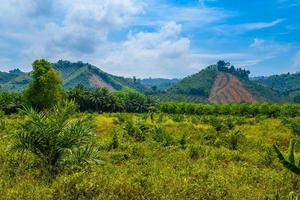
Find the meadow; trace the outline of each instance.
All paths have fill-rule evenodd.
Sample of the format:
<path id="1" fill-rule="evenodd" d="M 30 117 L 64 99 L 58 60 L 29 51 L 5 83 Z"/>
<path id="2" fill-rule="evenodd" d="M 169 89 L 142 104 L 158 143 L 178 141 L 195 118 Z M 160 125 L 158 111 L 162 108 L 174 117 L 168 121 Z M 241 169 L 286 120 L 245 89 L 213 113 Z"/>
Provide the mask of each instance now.
<path id="1" fill-rule="evenodd" d="M 227 115 L 192 115 L 155 113 L 151 112 L 139 114 L 129 113 L 109 113 L 105 114 L 89 113 L 73 113 L 69 121 L 87 118 L 91 127 L 92 137 L 87 143 L 94 149 L 89 153 L 94 159 L 78 159 L 74 162 L 64 162 L 59 167 L 59 171 L 49 177 L 40 163 L 40 159 L 29 151 L 19 151 L 14 148 L 18 140 L 15 136 L 18 132 L 24 132 L 24 124 L 29 121 L 30 116 L 21 112 L 14 114 L 1 116 L 0 131 L 0 199 L 263 199 L 288 198 L 292 191 L 298 192 L 300 177 L 284 168 L 275 155 L 272 145 L 276 143 L 282 151 L 286 152 L 291 138 L 297 138 L 295 131 L 287 121 L 299 121 L 299 117 L 283 117 L 273 118 L 264 116 L 246 117 Z M 64 160 L 69 160 L 73 155 L 69 155 Z M 296 158 L 300 157 L 296 152 Z"/>

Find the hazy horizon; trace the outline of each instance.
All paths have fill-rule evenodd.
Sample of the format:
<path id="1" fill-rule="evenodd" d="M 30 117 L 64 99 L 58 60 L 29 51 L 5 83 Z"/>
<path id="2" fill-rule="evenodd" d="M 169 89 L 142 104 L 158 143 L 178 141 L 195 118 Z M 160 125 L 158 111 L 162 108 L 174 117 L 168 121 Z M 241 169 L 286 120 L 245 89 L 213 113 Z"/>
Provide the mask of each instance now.
<path id="1" fill-rule="evenodd" d="M 8 1 L 0 0 L 1 4 L 0 10 L 2 14 L 0 18 L 0 71 L 8 71 L 15 68 L 19 68 L 24 71 L 30 71 L 32 62 L 36 59 L 44 58 L 54 63 L 60 59 L 75 62 L 80 60 L 96 66 L 106 72 L 120 76 L 146 78 L 182 78 L 197 72 L 209 65 L 213 64 L 220 60 L 228 61 L 238 67 L 244 67 L 251 71 L 251 76 L 262 76 L 300 71 L 300 15 L 298 11 L 300 7 L 300 0 L 287 0 L 245 1 L 238 3 L 233 0 L 189 0 L 185 1 L 177 0 L 150 0 L 146 1 L 140 0 L 72 0 L 42 0 L 14 0 Z"/>

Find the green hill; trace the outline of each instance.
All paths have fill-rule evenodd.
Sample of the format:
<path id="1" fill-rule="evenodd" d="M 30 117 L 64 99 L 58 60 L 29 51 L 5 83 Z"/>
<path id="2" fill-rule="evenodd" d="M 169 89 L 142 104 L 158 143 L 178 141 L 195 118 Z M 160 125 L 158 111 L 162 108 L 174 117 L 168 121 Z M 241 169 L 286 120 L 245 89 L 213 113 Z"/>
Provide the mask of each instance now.
<path id="1" fill-rule="evenodd" d="M 278 75 L 274 75 L 267 77 L 258 77 L 254 79 L 254 81 L 260 84 L 271 88 L 280 92 L 286 92 L 300 89 L 300 73 L 298 73 L 292 74 L 288 73 L 286 74 Z"/>
<path id="2" fill-rule="evenodd" d="M 219 61 L 216 65 L 212 65 L 193 75 L 187 77 L 171 87 L 164 93 L 157 96 L 163 101 L 183 101 L 199 103 L 200 102 L 220 102 L 224 103 L 229 102 L 244 102 L 261 101 L 280 102 L 289 101 L 289 99 L 285 98 L 277 91 L 249 79 L 249 71 L 231 66 L 230 63 L 226 63 L 223 61 Z M 216 85 L 217 83 L 222 85 Z"/>
<path id="3" fill-rule="evenodd" d="M 259 84 L 273 89 L 277 91 L 288 98 L 292 100 L 291 101 L 299 103 L 300 101 L 300 73 L 296 73 L 292 74 L 290 73 L 286 73 L 288 74 L 274 75 L 267 77 L 257 77 L 253 79 L 255 82 Z"/>
<path id="4" fill-rule="evenodd" d="M 141 84 L 139 80 L 134 79 L 115 76 L 107 73 L 94 66 L 87 63 L 79 62 L 74 63 L 67 61 L 63 61 L 61 60 L 56 63 L 51 64 L 56 70 L 60 72 L 64 83 L 64 87 L 67 89 L 74 87 L 80 84 L 88 88 L 95 87 L 105 87 L 111 90 L 120 90 L 124 88 L 131 88 L 139 91 L 143 91 L 147 90 L 145 86 Z M 13 72 L 8 73 L 0 72 L 0 91 L 20 91 L 24 89 L 29 83 L 31 78 L 29 73 L 21 73 L 17 74 Z"/>
<path id="5" fill-rule="evenodd" d="M 183 101 L 200 103 L 201 102 L 207 102 L 209 95 L 215 79 L 217 75 L 217 70 L 215 64 L 204 69 L 197 73 L 187 77 L 183 79 L 176 84 L 175 84 L 167 90 L 164 94 L 160 96 L 160 99 L 164 101 Z"/>

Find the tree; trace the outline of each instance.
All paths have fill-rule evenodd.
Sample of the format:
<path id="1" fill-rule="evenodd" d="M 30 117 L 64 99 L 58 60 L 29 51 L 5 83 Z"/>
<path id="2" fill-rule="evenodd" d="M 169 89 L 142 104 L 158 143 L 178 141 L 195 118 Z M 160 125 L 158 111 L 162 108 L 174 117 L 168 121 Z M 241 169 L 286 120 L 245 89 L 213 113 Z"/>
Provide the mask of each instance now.
<path id="1" fill-rule="evenodd" d="M 148 98 L 144 95 L 136 91 L 128 89 L 124 89 L 126 90 L 119 91 L 115 93 L 116 97 L 120 99 L 122 101 L 125 108 L 125 111 L 130 112 L 145 112 L 147 109 L 150 103 Z"/>
<path id="2" fill-rule="evenodd" d="M 32 64 L 33 68 L 32 77 L 33 79 L 24 93 L 24 96 L 26 100 L 31 106 L 40 110 L 44 109 L 48 109 L 59 102 L 63 98 L 64 94 L 63 91 L 62 82 L 60 79 L 60 75 L 57 71 L 53 69 L 48 61 L 41 59 L 42 60 L 37 60 Z"/>

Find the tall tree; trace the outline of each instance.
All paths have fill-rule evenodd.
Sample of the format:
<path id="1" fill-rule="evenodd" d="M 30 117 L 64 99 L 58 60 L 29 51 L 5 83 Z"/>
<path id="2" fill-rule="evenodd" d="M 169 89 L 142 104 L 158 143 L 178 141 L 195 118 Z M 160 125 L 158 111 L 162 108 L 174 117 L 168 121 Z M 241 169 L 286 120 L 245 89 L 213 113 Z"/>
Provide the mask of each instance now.
<path id="1" fill-rule="evenodd" d="M 30 83 L 28 87 L 24 92 L 24 96 L 28 103 L 35 108 L 40 110 L 44 109 L 48 109 L 59 102 L 63 98 L 64 94 L 62 85 L 62 81 L 60 79 L 60 73 L 54 70 L 49 62 L 43 59 L 37 60 L 32 64 L 33 68 L 32 76 L 33 80 Z"/>

